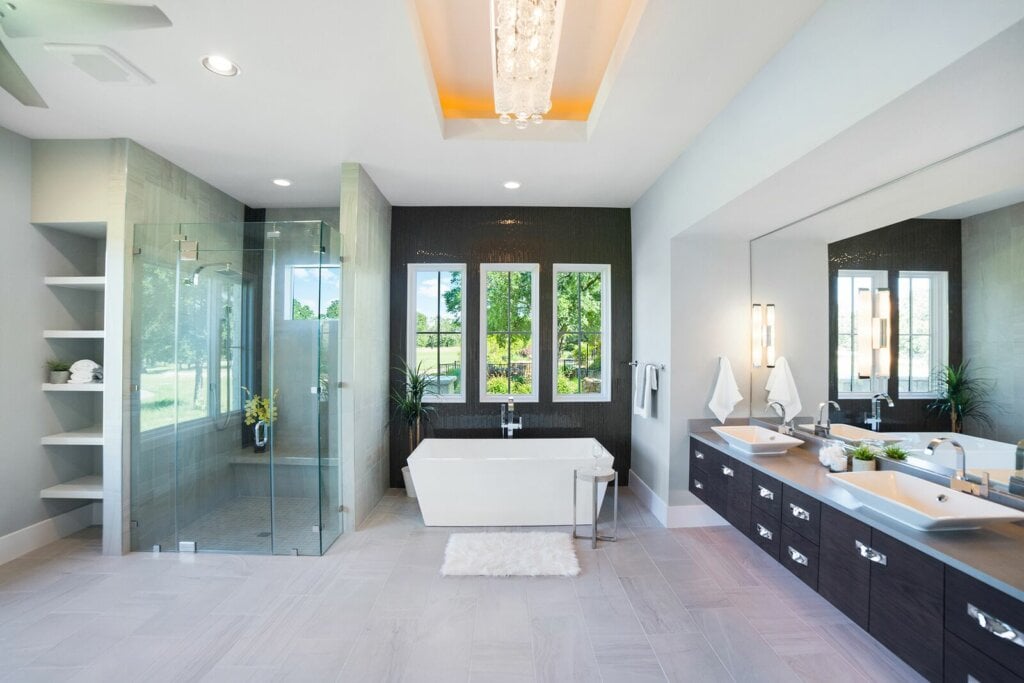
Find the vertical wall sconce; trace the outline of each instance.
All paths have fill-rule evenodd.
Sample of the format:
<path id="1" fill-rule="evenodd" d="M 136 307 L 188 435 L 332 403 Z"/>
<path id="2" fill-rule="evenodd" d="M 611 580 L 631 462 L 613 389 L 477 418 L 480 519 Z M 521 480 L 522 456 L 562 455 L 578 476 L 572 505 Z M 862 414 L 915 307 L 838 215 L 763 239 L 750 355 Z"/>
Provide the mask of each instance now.
<path id="1" fill-rule="evenodd" d="M 890 377 L 891 359 L 889 339 L 890 335 L 891 304 L 889 289 L 879 288 L 873 295 L 871 289 L 863 288 L 858 290 L 856 304 L 857 372 L 860 379 L 885 378 Z"/>
<path id="2" fill-rule="evenodd" d="M 872 347 L 877 358 L 876 376 L 883 378 L 890 378 L 890 350 L 889 346 L 891 309 L 890 292 L 886 287 L 877 290 L 875 300 L 875 317 L 873 321 L 873 334 Z"/>
<path id="3" fill-rule="evenodd" d="M 751 324 L 751 337 L 752 363 L 754 368 L 760 368 L 762 365 L 762 332 L 764 324 L 763 310 L 761 304 L 754 303 L 752 307 Z"/>
<path id="4" fill-rule="evenodd" d="M 752 364 L 754 368 L 761 368 L 765 360 L 768 368 L 774 368 L 776 359 L 776 329 L 775 304 L 763 305 L 754 303 L 752 307 L 751 320 L 751 338 Z"/>

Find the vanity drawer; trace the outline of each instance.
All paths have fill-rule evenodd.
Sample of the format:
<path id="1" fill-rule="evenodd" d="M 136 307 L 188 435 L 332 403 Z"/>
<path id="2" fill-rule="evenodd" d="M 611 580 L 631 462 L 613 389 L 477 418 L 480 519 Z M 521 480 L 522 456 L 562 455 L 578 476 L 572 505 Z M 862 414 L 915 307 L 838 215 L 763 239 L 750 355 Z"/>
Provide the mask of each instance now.
<path id="1" fill-rule="evenodd" d="M 690 473 L 690 479 L 689 490 L 699 499 L 704 502 L 707 502 L 708 492 L 708 478 L 706 472 L 698 469 L 691 468 Z"/>
<path id="2" fill-rule="evenodd" d="M 749 537 L 760 547 L 773 558 L 778 561 L 780 556 L 781 538 L 781 526 L 779 520 L 758 508 L 753 508 L 750 515 L 750 530 Z"/>
<path id="3" fill-rule="evenodd" d="M 760 471 L 754 471 L 752 479 L 752 503 L 756 507 L 779 519 L 782 507 L 782 483 Z"/>
<path id="4" fill-rule="evenodd" d="M 818 579 L 818 546 L 811 542 L 784 524 L 781 529 L 780 560 L 782 564 L 811 588 L 817 591 Z"/>
<path id="5" fill-rule="evenodd" d="M 961 639 L 1018 676 L 1024 676 L 1024 604 L 997 590 L 947 565 L 945 576 L 945 628 Z"/>
<path id="6" fill-rule="evenodd" d="M 944 682 L 949 683 L 967 683 L 974 680 L 980 683 L 1024 683 L 1024 678 L 1013 673 L 946 630 L 944 641 Z"/>
<path id="7" fill-rule="evenodd" d="M 788 486 L 783 485 L 781 517 L 783 525 L 795 530 L 801 535 L 815 544 L 819 544 L 820 528 L 820 503 L 815 499 Z"/>
<path id="8" fill-rule="evenodd" d="M 714 459 L 715 451 L 703 443 L 695 439 L 691 439 L 691 470 L 698 469 L 706 473 L 711 469 Z"/>

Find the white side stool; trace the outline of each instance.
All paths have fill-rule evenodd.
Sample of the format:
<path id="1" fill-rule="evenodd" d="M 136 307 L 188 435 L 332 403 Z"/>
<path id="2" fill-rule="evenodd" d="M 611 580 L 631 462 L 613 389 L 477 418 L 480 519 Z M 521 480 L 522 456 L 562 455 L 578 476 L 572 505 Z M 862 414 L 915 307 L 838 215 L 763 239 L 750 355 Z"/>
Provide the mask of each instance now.
<path id="1" fill-rule="evenodd" d="M 617 532 L 618 484 L 618 478 L 614 469 L 586 469 L 582 470 L 574 470 L 573 495 L 572 538 L 590 538 L 592 549 L 596 549 L 598 540 L 605 541 L 615 541 Z M 592 499 L 593 521 L 591 535 L 588 537 L 578 536 L 576 532 L 577 520 L 577 482 L 592 482 Z M 599 482 L 608 482 L 614 484 L 613 513 L 613 529 L 611 535 L 603 536 L 599 535 L 597 527 L 598 523 L 598 486 Z"/>

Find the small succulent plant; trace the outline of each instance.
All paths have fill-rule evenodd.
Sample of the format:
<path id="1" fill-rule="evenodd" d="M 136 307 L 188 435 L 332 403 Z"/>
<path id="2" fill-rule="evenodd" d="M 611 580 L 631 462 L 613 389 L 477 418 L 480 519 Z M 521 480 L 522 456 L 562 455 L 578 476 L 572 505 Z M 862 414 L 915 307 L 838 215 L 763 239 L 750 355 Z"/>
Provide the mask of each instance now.
<path id="1" fill-rule="evenodd" d="M 869 446 L 861 445 L 852 450 L 851 454 L 854 459 L 865 461 L 871 461 L 875 459 L 875 451 L 871 448 Z"/>

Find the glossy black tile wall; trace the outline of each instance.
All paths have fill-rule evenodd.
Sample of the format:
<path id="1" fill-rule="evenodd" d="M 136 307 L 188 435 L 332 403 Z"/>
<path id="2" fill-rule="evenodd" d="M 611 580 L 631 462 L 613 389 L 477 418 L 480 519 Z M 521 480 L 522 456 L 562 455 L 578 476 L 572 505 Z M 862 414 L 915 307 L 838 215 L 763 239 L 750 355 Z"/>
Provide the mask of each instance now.
<path id="1" fill-rule="evenodd" d="M 540 341 L 534 362 L 539 383 L 539 403 L 517 403 L 516 410 L 524 419 L 524 428 L 515 438 L 564 437 L 596 437 L 615 457 L 617 471 L 627 473 L 630 462 L 631 416 L 631 381 L 628 363 L 632 355 L 631 264 L 630 210 L 626 209 L 515 207 L 394 207 L 392 212 L 390 349 L 394 365 L 406 354 L 407 264 L 412 263 L 463 263 L 467 264 L 465 340 L 466 348 L 466 404 L 440 404 L 426 434 L 438 437 L 473 438 L 500 438 L 499 404 L 479 402 L 479 349 L 480 263 L 536 263 L 540 265 Z M 599 403 L 552 403 L 552 265 L 556 263 L 611 264 L 611 302 L 612 401 Z M 408 454 L 404 427 L 394 424 L 390 432 L 391 486 L 402 486 L 401 470 Z M 401 374 L 392 372 L 392 389 L 402 388 Z"/>
<path id="2" fill-rule="evenodd" d="M 927 410 L 928 400 L 916 399 L 900 400 L 896 372 L 896 352 L 900 325 L 896 301 L 899 271 L 948 271 L 949 347 L 949 363 L 956 364 L 962 360 L 962 303 L 961 222 L 957 220 L 913 219 L 829 244 L 830 331 L 829 340 L 829 398 L 837 400 L 837 368 L 836 364 L 837 332 L 836 290 L 838 270 L 846 269 L 887 270 L 893 305 L 890 344 L 894 351 L 892 376 L 888 384 L 888 392 L 895 402 L 895 408 L 882 407 L 883 430 L 948 431 L 948 419 L 930 415 Z M 840 402 L 844 422 L 861 425 L 864 413 L 870 411 L 870 401 L 845 399 Z"/>

